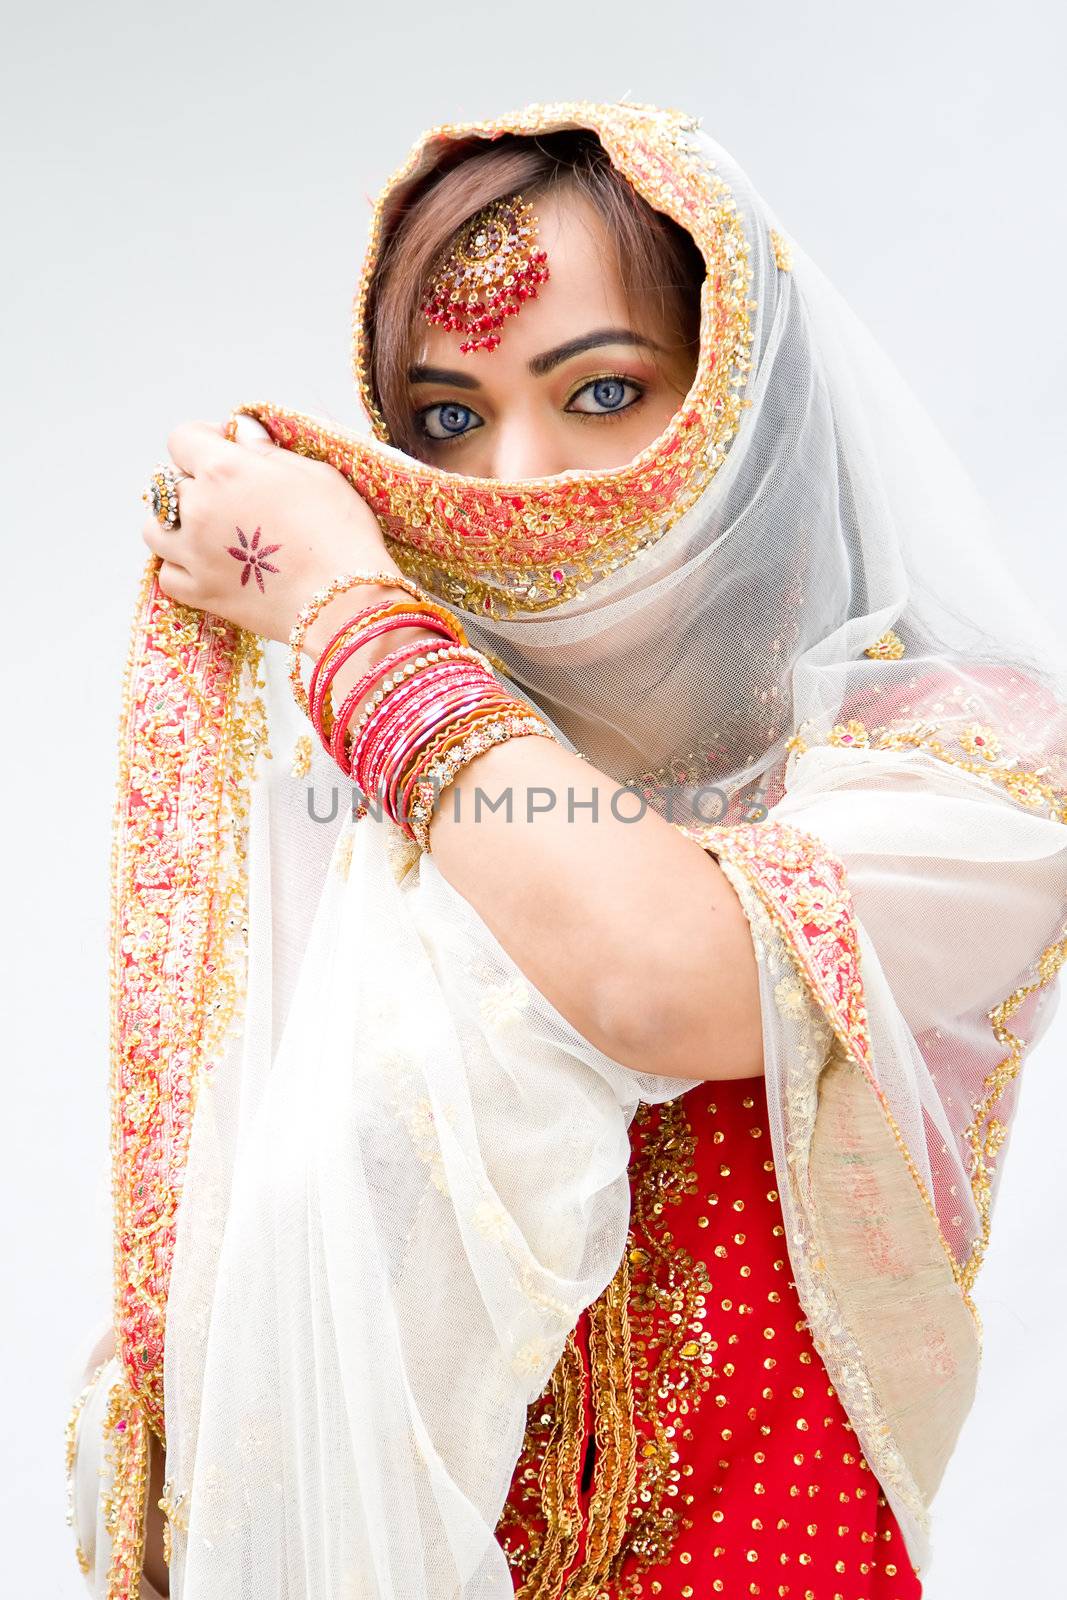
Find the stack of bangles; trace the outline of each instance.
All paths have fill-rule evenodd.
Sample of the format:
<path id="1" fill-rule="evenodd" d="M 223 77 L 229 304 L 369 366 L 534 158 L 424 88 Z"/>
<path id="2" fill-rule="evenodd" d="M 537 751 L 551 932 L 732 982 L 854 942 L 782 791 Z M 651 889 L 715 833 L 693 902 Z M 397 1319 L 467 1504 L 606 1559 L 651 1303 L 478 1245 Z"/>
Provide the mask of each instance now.
<path id="1" fill-rule="evenodd" d="M 500 686 L 488 657 L 468 645 L 466 633 L 454 616 L 406 577 L 385 573 L 342 574 L 316 593 L 301 611 L 289 637 L 291 686 L 298 706 L 307 714 L 323 746 L 366 798 L 377 797 L 386 813 L 424 852 L 430 850 L 429 831 L 438 795 L 470 761 L 492 745 L 525 733 L 555 737 L 545 720 Z M 353 587 L 377 585 L 407 591 L 413 601 L 374 604 L 356 613 L 338 628 L 318 656 L 306 691 L 299 667 L 305 633 L 327 603 Z M 398 647 L 368 668 L 334 711 L 332 685 L 341 665 L 370 641 L 394 629 L 415 627 L 441 635 L 440 646 L 422 642 Z"/>

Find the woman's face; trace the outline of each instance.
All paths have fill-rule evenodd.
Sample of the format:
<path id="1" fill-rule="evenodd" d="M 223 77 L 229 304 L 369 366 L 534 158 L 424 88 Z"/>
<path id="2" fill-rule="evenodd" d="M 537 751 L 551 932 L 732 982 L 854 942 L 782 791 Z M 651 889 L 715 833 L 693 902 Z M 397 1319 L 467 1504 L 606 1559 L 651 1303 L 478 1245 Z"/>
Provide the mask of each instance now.
<path id="1" fill-rule="evenodd" d="M 597 209 L 573 191 L 545 197 L 537 203 L 538 244 L 546 251 L 550 276 L 533 299 L 503 323 L 499 347 L 461 355 L 463 336 L 421 323 L 410 375 L 418 456 L 433 465 L 457 473 L 510 481 L 553 475 L 572 469 L 623 467 L 662 432 L 691 385 L 696 366 L 696 350 L 680 348 L 677 330 L 647 316 L 639 320 L 628 307 L 610 239 Z"/>

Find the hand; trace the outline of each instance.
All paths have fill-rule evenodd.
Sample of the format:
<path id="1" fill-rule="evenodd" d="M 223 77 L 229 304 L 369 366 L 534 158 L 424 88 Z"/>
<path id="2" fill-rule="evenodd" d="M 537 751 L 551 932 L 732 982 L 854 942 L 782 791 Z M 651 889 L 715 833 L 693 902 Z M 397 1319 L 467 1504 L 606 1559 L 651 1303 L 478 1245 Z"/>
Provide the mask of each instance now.
<path id="1" fill-rule="evenodd" d="M 163 559 L 158 578 L 160 591 L 179 602 L 216 615 L 262 637 L 286 643 L 299 611 L 313 593 L 343 571 L 401 572 L 388 553 L 375 515 L 337 469 L 273 445 L 264 429 L 253 442 L 229 441 L 220 425 L 199 421 L 180 425 L 168 437 L 167 446 L 175 465 L 192 476 L 181 480 L 178 491 L 180 526 L 168 532 L 151 515 L 141 530 L 145 544 Z"/>

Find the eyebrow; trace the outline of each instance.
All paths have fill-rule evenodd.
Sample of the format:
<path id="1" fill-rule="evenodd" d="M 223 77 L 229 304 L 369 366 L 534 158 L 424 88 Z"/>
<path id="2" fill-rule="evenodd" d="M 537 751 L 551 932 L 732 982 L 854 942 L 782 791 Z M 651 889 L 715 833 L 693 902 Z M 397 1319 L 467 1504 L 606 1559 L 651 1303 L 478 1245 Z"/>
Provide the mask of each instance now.
<path id="1" fill-rule="evenodd" d="M 651 339 L 626 328 L 603 328 L 578 336 L 532 358 L 527 366 L 533 376 L 542 376 L 572 356 L 609 344 L 629 344 L 661 351 L 664 347 Z M 409 368 L 408 379 L 411 383 L 438 383 L 466 389 L 479 389 L 482 385 L 468 373 L 419 364 Z"/>

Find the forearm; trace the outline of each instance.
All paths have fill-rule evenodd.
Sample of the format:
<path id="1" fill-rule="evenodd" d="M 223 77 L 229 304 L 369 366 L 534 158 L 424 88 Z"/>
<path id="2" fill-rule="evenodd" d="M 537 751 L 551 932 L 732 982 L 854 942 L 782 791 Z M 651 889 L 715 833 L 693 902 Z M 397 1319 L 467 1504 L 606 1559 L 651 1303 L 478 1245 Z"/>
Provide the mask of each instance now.
<path id="1" fill-rule="evenodd" d="M 762 1072 L 762 1042 L 757 974 L 749 924 L 731 884 L 711 856 L 607 776 L 548 738 L 522 736 L 487 750 L 462 770 L 455 784 L 442 792 L 429 834 L 435 864 L 473 906 L 521 969 L 583 1035 L 615 1059 L 637 1070 L 695 1078 L 744 1077 Z M 499 809 L 478 803 L 478 788 Z"/>
<path id="2" fill-rule="evenodd" d="M 438 799 L 429 836 L 435 862 L 445 877 L 471 903 L 521 970 L 579 1032 L 608 1055 L 635 1069 L 689 1078 L 740 1077 L 762 1072 L 762 1039 L 756 966 L 749 925 L 731 884 L 712 857 L 631 794 L 620 794 L 620 784 L 550 738 L 521 736 L 491 747 L 465 766 Z M 405 598 L 403 591 L 359 590 L 331 601 L 305 639 L 305 649 L 315 659 L 341 621 L 366 604 Z M 334 680 L 335 707 L 371 664 L 402 642 L 417 641 L 415 629 L 380 637 L 345 663 Z M 445 641 L 426 631 L 427 649 Z"/>

